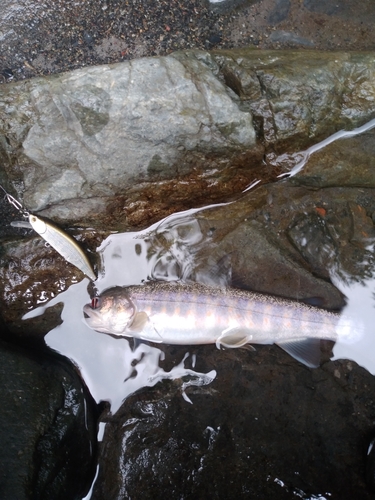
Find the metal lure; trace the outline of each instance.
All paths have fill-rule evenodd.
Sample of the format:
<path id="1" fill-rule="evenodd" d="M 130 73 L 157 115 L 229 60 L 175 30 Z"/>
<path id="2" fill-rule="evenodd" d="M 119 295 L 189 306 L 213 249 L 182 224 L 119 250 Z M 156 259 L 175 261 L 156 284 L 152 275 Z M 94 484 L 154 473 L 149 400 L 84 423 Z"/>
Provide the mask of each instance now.
<path id="1" fill-rule="evenodd" d="M 87 257 L 75 239 L 54 224 L 35 215 L 29 214 L 28 218 L 31 226 L 39 235 L 70 263 L 82 271 L 89 278 L 94 281 L 97 279 L 90 262 Z"/>
<path id="2" fill-rule="evenodd" d="M 30 222 L 22 221 L 16 221 L 10 224 L 16 227 L 31 227 L 62 256 L 70 263 L 76 267 L 92 280 L 96 281 L 96 276 L 90 263 L 87 257 L 74 238 L 70 236 L 57 226 L 50 222 L 34 215 L 27 211 L 20 201 L 15 198 L 11 195 L 0 184 L 0 188 L 5 194 L 6 200 L 18 210 Z"/>

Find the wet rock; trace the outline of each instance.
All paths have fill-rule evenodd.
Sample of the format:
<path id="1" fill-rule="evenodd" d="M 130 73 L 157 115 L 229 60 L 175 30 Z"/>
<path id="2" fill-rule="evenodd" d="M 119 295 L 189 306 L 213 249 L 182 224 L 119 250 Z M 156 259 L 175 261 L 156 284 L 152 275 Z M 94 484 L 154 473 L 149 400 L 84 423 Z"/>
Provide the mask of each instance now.
<path id="1" fill-rule="evenodd" d="M 322 207 L 316 207 L 320 210 L 302 215 L 291 224 L 288 234 L 291 240 L 304 258 L 312 267 L 316 272 L 329 278 L 329 270 L 334 264 L 338 249 L 326 223 L 325 217 L 326 209 Z M 337 230 L 334 234 L 338 234 Z"/>
<path id="2" fill-rule="evenodd" d="M 314 498 L 320 495 L 335 499 L 359 497 L 365 499 L 373 498 L 366 488 L 364 476 L 367 438 L 373 427 L 374 402 L 372 395 L 375 388 L 374 378 L 351 362 L 336 362 L 313 371 L 297 364 L 277 347 L 259 347 L 256 352 L 220 351 L 201 347 L 196 350 L 199 370 L 214 365 L 219 375 L 209 387 L 186 389 L 193 404 L 188 403 L 182 398 L 178 381 L 161 383 L 131 396 L 116 414 L 102 417 L 106 424 L 104 436 L 99 455 L 99 475 L 95 484 L 92 499 L 119 499 L 131 498 L 162 499 L 167 494 L 174 498 L 213 498 L 217 499 L 238 498 Z M 361 386 L 361 397 L 356 393 Z"/>
<path id="3" fill-rule="evenodd" d="M 24 323 L 21 319 L 23 315 L 38 304 L 43 304 L 65 290 L 72 284 L 81 280 L 84 276 L 80 270 L 70 264 L 40 237 L 36 236 L 32 237 L 28 236 L 22 239 L 18 238 L 9 239 L 0 241 L 0 294 L 4 320 L 11 325 L 12 331 L 24 331 Z M 46 328 L 56 322 L 56 318 L 52 315 L 48 321 L 44 321 L 45 327 L 40 324 L 36 327 L 27 328 L 29 332 L 34 332 L 35 336 L 40 338 L 46 332 Z M 95 249 L 95 241 L 98 236 L 84 232 L 86 240 L 91 241 L 92 249 Z M 79 230 L 73 233 L 78 241 L 82 238 Z M 83 247 L 90 257 L 87 246 Z"/>
<path id="4" fill-rule="evenodd" d="M 234 203 L 198 213 L 201 228 L 212 231 L 212 240 L 208 248 L 203 248 L 195 258 L 208 264 L 212 258 L 218 263 L 226 255 L 231 262 L 231 285 L 302 300 L 314 297 L 321 299 L 320 306 L 339 310 L 344 304 L 343 297 L 330 283 L 331 273 L 338 273 L 360 283 L 370 276 L 374 265 L 372 249 L 375 239 L 375 230 L 372 218 L 375 208 L 374 189 L 340 188 L 328 188 L 320 190 L 297 186 L 292 179 L 256 188 Z"/>
<path id="5" fill-rule="evenodd" d="M 375 134 L 375 130 L 371 130 L 360 135 L 336 141 L 328 145 L 321 150 L 311 155 L 303 170 L 296 175 L 293 181 L 297 184 L 314 187 L 344 186 L 375 187 L 375 148 L 374 144 Z"/>
<path id="6" fill-rule="evenodd" d="M 375 231 L 373 223 L 364 206 L 352 200 L 347 200 L 342 196 L 320 206 L 316 206 L 314 211 L 299 215 L 291 225 L 288 231 L 288 236 L 304 258 L 309 264 L 314 272 L 327 279 L 331 279 L 331 274 L 338 274 L 345 281 L 349 279 L 355 281 L 361 282 L 372 276 L 375 263 L 372 250 L 375 239 Z"/>
<path id="7" fill-rule="evenodd" d="M 1 466 L 0 489 L 2 498 L 13 499 L 80 499 L 88 491 L 94 470 L 95 432 L 95 414 L 92 400 L 71 368 L 56 357 L 54 359 L 49 355 L 33 355 L 0 341 L 0 369 L 1 379 L 0 396 L 2 404 L 0 415 L 0 460 Z"/>
<path id="8" fill-rule="evenodd" d="M 232 285 L 268 294 L 272 294 L 298 300 L 304 300 L 314 297 L 320 297 L 325 307 L 335 309 L 339 309 L 343 304 L 341 295 L 336 288 L 322 279 L 318 279 L 305 267 L 299 264 L 292 253 L 288 249 L 277 243 L 273 235 L 258 221 L 250 220 L 240 224 L 223 238 L 218 244 L 217 252 L 221 255 L 230 255 L 232 275 Z M 321 255 L 319 261 L 323 260 Z M 303 232 L 299 231 L 299 235 Z"/>
<path id="9" fill-rule="evenodd" d="M 260 129 L 269 148 L 274 148 L 279 155 L 293 142 L 294 151 L 302 149 L 301 145 L 307 141 L 317 142 L 316 138 L 327 136 L 341 128 L 352 128 L 354 124 L 370 120 L 374 111 L 373 100 L 375 89 L 370 83 L 375 66 L 370 62 L 371 56 L 364 53 L 324 53 L 317 51 L 264 51 L 260 53 L 249 48 L 230 51 L 213 52 L 213 57 L 218 64 L 237 79 L 241 92 L 231 89 L 240 96 L 241 109 L 251 111 L 255 121 Z"/>
<path id="10" fill-rule="evenodd" d="M 369 119 L 374 113 L 374 62 L 369 54 L 271 51 L 259 53 L 250 48 L 228 51 L 201 52 L 197 51 L 177 52 L 167 57 L 139 59 L 121 64 L 89 68 L 61 75 L 1 86 L 0 115 L 2 121 L 0 151 L 8 181 L 21 197 L 21 185 L 26 206 L 62 221 L 110 226 L 117 226 L 120 220 L 139 226 L 178 210 L 224 199 L 244 189 L 256 178 L 275 179 L 277 174 L 292 167 L 296 159 L 293 154 L 342 127 L 350 128 Z M 257 143 L 252 123 L 253 118 L 257 131 Z M 289 161 L 280 161 L 283 155 L 289 155 Z M 370 140 L 366 152 L 371 153 Z"/>
<path id="11" fill-rule="evenodd" d="M 145 58 L 117 65 L 84 69 L 57 77 L 31 80 L 22 93 L 19 86 L 2 87 L 2 118 L 8 116 L 11 129 L 4 133 L 13 137 L 13 146 L 22 144 L 23 151 L 18 163 L 23 165 L 25 190 L 24 195 L 25 204 L 32 210 L 40 210 L 50 205 L 77 198 L 107 197 L 116 195 L 143 181 L 158 181 L 186 175 L 199 166 L 206 154 L 222 156 L 254 146 L 255 137 L 250 114 L 239 110 L 237 104 L 227 94 L 223 85 L 198 58 L 187 58 L 184 62 L 173 57 L 160 58 Z M 8 165 L 10 175 L 15 176 L 13 165 Z M 22 123 L 26 114 L 28 123 Z M 202 154 L 201 161 L 196 154 Z"/>

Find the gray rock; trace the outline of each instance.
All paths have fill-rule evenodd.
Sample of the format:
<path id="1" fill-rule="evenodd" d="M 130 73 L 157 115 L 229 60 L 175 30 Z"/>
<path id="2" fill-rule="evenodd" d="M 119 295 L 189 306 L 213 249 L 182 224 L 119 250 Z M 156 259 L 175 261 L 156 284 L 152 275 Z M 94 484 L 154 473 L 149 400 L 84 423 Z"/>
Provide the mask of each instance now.
<path id="1" fill-rule="evenodd" d="M 293 147 L 295 151 L 303 148 L 307 141 L 311 143 L 329 135 L 341 128 L 352 128 L 371 119 L 375 110 L 375 87 L 372 82 L 375 70 L 375 65 L 371 53 L 358 53 L 307 51 L 255 51 L 251 49 L 235 49 L 231 51 L 213 51 L 213 57 L 222 69 L 224 79 L 241 100 L 241 109 L 251 111 L 256 122 L 261 129 L 269 149 L 277 148 L 279 154 Z"/>
<path id="2" fill-rule="evenodd" d="M 263 163 L 264 153 L 268 164 L 285 170 L 285 165 L 276 165 L 278 156 L 298 151 L 344 127 L 351 128 L 368 120 L 375 112 L 375 66 L 372 56 L 366 53 L 339 53 L 239 50 L 206 52 L 196 51 L 179 52 L 166 57 L 140 59 L 115 65 L 87 68 L 60 75 L 0 86 L 0 155 L 8 181 L 23 196 L 26 207 L 64 221 L 115 225 L 127 218 L 128 225 L 144 225 L 171 212 L 220 200 L 239 192 L 254 180 L 254 173 L 263 178 L 276 178 Z M 255 144 L 254 120 L 259 140 Z"/>
<path id="3" fill-rule="evenodd" d="M 227 94 L 223 85 L 198 58 L 186 59 L 186 65 L 173 56 L 161 58 L 145 58 L 116 65 L 88 68 L 51 78 L 31 80 L 22 93 L 19 84 L 2 89 L 1 116 L 11 128 L 6 134 L 16 136 L 18 145 L 22 142 L 23 153 L 21 161 L 24 166 L 24 200 L 28 208 L 35 211 L 66 200 L 114 195 L 143 180 L 156 180 L 172 178 L 187 172 L 193 168 L 185 162 L 190 151 L 223 155 L 225 152 L 248 148 L 254 145 L 255 137 L 250 113 L 239 110 L 237 104 Z M 26 114 L 27 124 L 22 123 Z"/>
<path id="4" fill-rule="evenodd" d="M 92 400 L 83 388 L 76 374 L 56 358 L 52 360 L 50 355 L 33 355 L 20 350 L 9 344 L 0 342 L 0 373 L 1 377 L 0 396 L 2 407 L 0 414 L 0 462 L 1 466 L 0 487 L 0 498 L 21 500 L 36 499 L 80 499 L 88 490 L 94 472 L 95 426 Z"/>

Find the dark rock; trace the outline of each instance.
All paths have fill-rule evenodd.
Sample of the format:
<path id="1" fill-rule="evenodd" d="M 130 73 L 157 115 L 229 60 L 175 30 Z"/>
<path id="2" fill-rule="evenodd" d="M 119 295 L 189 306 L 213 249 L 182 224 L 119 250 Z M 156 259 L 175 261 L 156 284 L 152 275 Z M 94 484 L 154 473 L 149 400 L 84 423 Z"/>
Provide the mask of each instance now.
<path id="1" fill-rule="evenodd" d="M 85 30 L 83 37 L 84 40 L 87 45 L 91 45 L 94 41 L 94 36 L 90 33 L 86 31 Z"/>
<path id="2" fill-rule="evenodd" d="M 206 347 L 198 358 L 215 364 L 219 375 L 208 388 L 187 389 L 193 404 L 189 404 L 182 398 L 176 382 L 164 382 L 130 397 L 116 415 L 105 418 L 106 426 L 99 458 L 99 475 L 94 487 L 92 500 L 107 498 L 119 500 L 130 498 L 161 499 L 165 497 L 190 499 L 201 498 L 226 499 L 230 498 L 289 499 L 295 496 L 306 499 L 321 495 L 334 499 L 364 498 L 369 500 L 373 496 L 367 491 L 364 477 L 366 437 L 373 428 L 374 401 L 372 395 L 375 388 L 373 377 L 350 362 L 332 363 L 312 372 L 290 360 L 284 365 L 284 353 L 274 347 L 259 347 L 256 353 L 214 350 L 211 355 Z M 357 393 L 358 387 L 362 388 L 360 401 Z"/>
<path id="3" fill-rule="evenodd" d="M 232 285 L 264 293 L 277 295 L 300 300 L 306 299 L 312 296 L 322 297 L 325 307 L 336 309 L 342 305 L 342 299 L 337 290 L 324 280 L 316 278 L 305 268 L 297 262 L 292 253 L 275 239 L 272 232 L 267 230 L 259 221 L 250 220 L 239 225 L 218 242 L 217 252 L 221 255 L 229 255 L 232 268 Z M 321 276 L 326 277 L 322 270 Z M 317 275 L 319 269 L 314 269 Z M 324 260 L 321 255 L 319 261 Z"/>
<path id="4" fill-rule="evenodd" d="M 95 410 L 91 398 L 72 369 L 56 358 L 28 353 L 1 341 L 0 346 L 0 368 L 1 376 L 0 397 L 2 404 L 0 415 L 0 461 L 1 467 L 0 490 L 1 498 L 8 499 L 80 499 L 88 491 L 95 467 Z"/>
<path id="5" fill-rule="evenodd" d="M 14 74 L 11 68 L 5 68 L 1 73 L 5 78 L 9 80 L 13 78 Z"/>
<path id="6" fill-rule="evenodd" d="M 221 38 L 222 38 L 220 34 L 212 34 L 208 39 L 208 43 L 209 41 L 210 46 L 214 46 L 221 42 Z"/>

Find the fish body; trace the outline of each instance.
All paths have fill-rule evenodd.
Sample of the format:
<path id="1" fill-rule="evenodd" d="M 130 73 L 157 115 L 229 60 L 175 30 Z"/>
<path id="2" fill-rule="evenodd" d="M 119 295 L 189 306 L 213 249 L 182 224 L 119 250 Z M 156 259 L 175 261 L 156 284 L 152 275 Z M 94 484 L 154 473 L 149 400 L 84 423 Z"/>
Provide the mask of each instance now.
<path id="1" fill-rule="evenodd" d="M 157 282 L 139 286 L 115 287 L 107 290 L 98 298 L 94 298 L 91 305 L 84 305 L 85 320 L 89 327 L 97 331 L 122 336 L 130 336 L 149 341 L 185 345 L 214 343 L 218 346 L 233 347 L 241 347 L 247 344 L 269 344 L 276 343 L 294 357 L 309 366 L 318 366 L 320 357 L 320 339 L 337 340 L 339 330 L 351 330 L 354 326 L 349 319 L 343 319 L 339 314 L 309 306 L 303 303 L 288 300 L 242 290 L 216 288 L 198 284 L 186 284 Z"/>
<path id="2" fill-rule="evenodd" d="M 96 277 L 90 262 L 76 240 L 61 229 L 50 222 L 34 215 L 30 213 L 29 218 L 29 222 L 32 228 L 48 243 L 61 255 L 70 263 L 79 269 L 88 277 L 92 280 L 96 280 Z"/>

